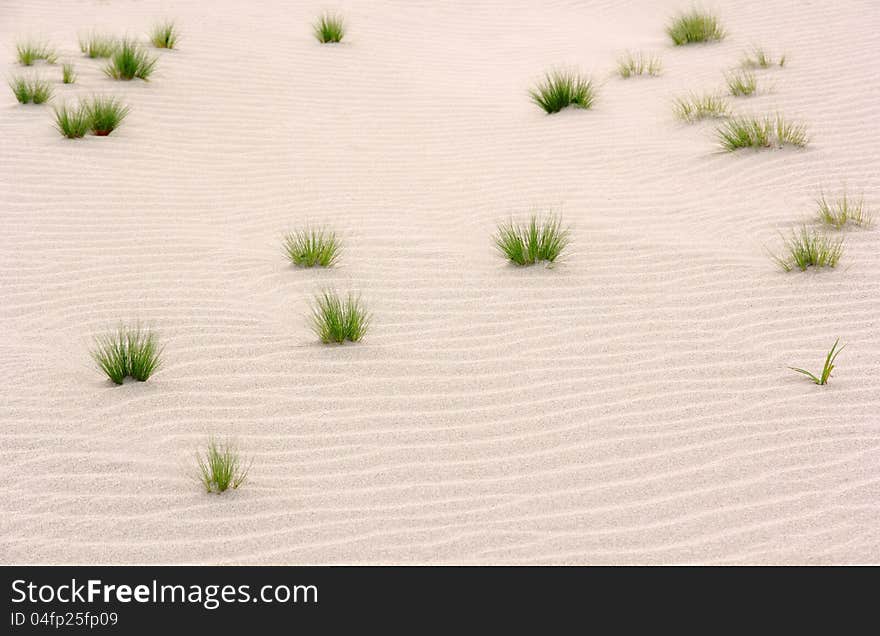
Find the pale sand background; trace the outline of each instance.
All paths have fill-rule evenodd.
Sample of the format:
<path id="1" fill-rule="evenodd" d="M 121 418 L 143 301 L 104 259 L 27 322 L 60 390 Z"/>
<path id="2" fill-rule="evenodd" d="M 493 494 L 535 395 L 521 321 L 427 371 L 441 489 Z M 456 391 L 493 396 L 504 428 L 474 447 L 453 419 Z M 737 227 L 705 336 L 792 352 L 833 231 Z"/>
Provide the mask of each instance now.
<path id="1" fill-rule="evenodd" d="M 662 29 L 677 2 L 508 3 L 341 3 L 350 27 L 346 45 L 324 48 L 311 39 L 310 24 L 325 2 L 71 2 L 31 0 L 1 3 L 2 76 L 14 72 L 14 41 L 41 33 L 77 64 L 79 84 L 56 87 L 58 98 L 104 92 L 123 96 L 133 111 L 112 137 L 67 141 L 52 129 L 49 107 L 19 107 L 4 86 L 0 118 L 0 370 L 0 561 L 32 563 L 840 563 L 880 561 L 880 231 L 849 231 L 842 268 L 818 274 L 780 273 L 764 252 L 812 212 L 815 193 L 844 184 L 879 204 L 880 10 L 875 2 L 718 2 L 729 37 L 723 44 L 672 49 Z M 759 73 L 761 96 L 734 102 L 740 112 L 782 112 L 808 122 L 813 141 L 806 151 L 718 154 L 710 125 L 683 126 L 671 116 L 670 99 L 690 89 L 712 89 L 752 42 L 789 55 L 789 68 Z M 162 52 L 153 82 L 113 83 L 77 51 L 76 32 L 95 28 L 141 35 L 161 16 L 175 16 L 184 35 L 178 52 Z M 147 383 L 111 387 L 90 364 L 90 338 L 124 319 L 155 324 L 167 344 L 165 368 Z M 553 206 L 574 226 L 571 254 L 556 269 L 509 267 L 494 253 L 489 237 L 500 220 Z M 338 348 L 318 345 L 306 324 L 308 300 L 324 285 L 361 291 L 375 314 L 375 326 L 361 345 Z M 193 454 L 209 433 L 234 436 L 254 462 L 248 487 L 223 497 L 207 496 L 193 478 Z M 567 63 L 593 72 L 604 82 L 596 109 L 545 116 L 524 92 L 546 68 Z M 345 257 L 333 271 L 295 271 L 280 254 L 280 234 L 308 222 L 327 223 L 344 235 Z M 666 65 L 663 78 L 625 81 L 609 76 L 618 53 L 628 48 L 657 51 Z M 831 385 L 820 389 L 785 369 L 790 363 L 816 368 L 838 334 L 847 344 Z M 60 66 L 39 71 L 58 79 Z"/>

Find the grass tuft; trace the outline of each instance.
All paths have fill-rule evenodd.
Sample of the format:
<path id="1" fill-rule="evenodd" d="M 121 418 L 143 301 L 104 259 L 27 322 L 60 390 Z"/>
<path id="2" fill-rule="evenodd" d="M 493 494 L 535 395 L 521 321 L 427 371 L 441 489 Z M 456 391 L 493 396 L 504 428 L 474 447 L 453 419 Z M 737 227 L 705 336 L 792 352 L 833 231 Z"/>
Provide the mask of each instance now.
<path id="1" fill-rule="evenodd" d="M 870 227 L 873 221 L 872 213 L 864 208 L 863 196 L 854 201 L 845 193 L 840 197 L 829 200 L 822 192 L 816 201 L 818 209 L 817 219 L 821 222 L 839 230 L 848 224 L 864 227 Z"/>
<path id="2" fill-rule="evenodd" d="M 346 30 L 343 18 L 341 16 L 324 13 L 313 26 L 313 33 L 317 40 L 322 43 L 337 43 L 341 42 L 345 34 Z"/>
<path id="3" fill-rule="evenodd" d="M 67 63 L 62 66 L 62 80 L 64 84 L 71 84 L 75 82 L 77 76 L 75 72 L 74 67 L 72 64 Z"/>
<path id="4" fill-rule="evenodd" d="M 617 72 L 623 79 L 646 74 L 650 76 L 656 76 L 660 75 L 662 68 L 662 62 L 658 56 L 646 54 L 639 52 L 633 53 L 628 51 L 626 55 L 618 59 L 617 66 Z"/>
<path id="5" fill-rule="evenodd" d="M 842 257 L 843 251 L 843 239 L 833 239 L 816 230 L 802 226 L 799 230 L 795 230 L 790 238 L 784 240 L 784 252 L 783 256 L 772 255 L 773 258 L 784 271 L 789 272 L 796 268 L 802 271 L 806 271 L 808 267 L 822 268 L 827 267 L 834 268 Z"/>
<path id="6" fill-rule="evenodd" d="M 145 51 L 133 40 L 123 40 L 112 54 L 111 61 L 104 70 L 105 74 L 116 80 L 130 80 L 137 78 L 147 81 L 152 73 L 157 60 Z"/>
<path id="7" fill-rule="evenodd" d="M 115 333 L 96 338 L 96 345 L 91 355 L 99 367 L 115 384 L 121 385 L 127 376 L 142 382 L 147 380 L 159 366 L 162 350 L 157 344 L 155 334 L 150 330 L 144 330 L 139 325 L 134 328 L 120 326 Z"/>
<path id="8" fill-rule="evenodd" d="M 227 441 L 222 447 L 216 440 L 211 437 L 204 455 L 197 453 L 196 457 L 200 473 L 200 478 L 208 493 L 215 493 L 219 494 L 230 489 L 236 489 L 244 483 L 251 466 L 244 467 L 237 450 Z"/>
<path id="9" fill-rule="evenodd" d="M 166 21 L 166 22 L 155 25 L 150 36 L 150 40 L 155 48 L 174 49 L 179 38 L 179 33 L 176 29 L 173 21 Z"/>
<path id="10" fill-rule="evenodd" d="M 532 265 L 538 262 L 545 261 L 551 263 L 555 262 L 569 242 L 569 230 L 561 228 L 561 221 L 552 214 L 542 220 L 536 215 L 532 216 L 528 224 L 517 224 L 512 221 L 499 226 L 497 234 L 493 237 L 497 249 L 509 260 L 519 266 Z"/>
<path id="11" fill-rule="evenodd" d="M 532 101 L 538 105 L 549 114 L 556 113 L 569 106 L 573 106 L 586 109 L 591 108 L 596 98 L 596 92 L 592 80 L 584 77 L 573 71 L 553 71 L 545 75 L 545 79 L 534 89 L 529 91 Z"/>
<path id="12" fill-rule="evenodd" d="M 127 115 L 129 111 L 128 107 L 123 105 L 116 97 L 95 96 L 83 105 L 88 117 L 91 131 L 97 136 L 106 136 L 116 129 Z"/>
<path id="13" fill-rule="evenodd" d="M 81 36 L 79 40 L 79 46 L 81 51 L 90 58 L 110 58 L 118 48 L 119 44 L 115 38 L 108 36 L 93 33 L 85 37 Z"/>
<path id="14" fill-rule="evenodd" d="M 21 77 L 16 77 L 8 83 L 17 100 L 23 104 L 31 103 L 40 104 L 47 102 L 51 97 L 53 92 L 51 85 L 48 81 L 36 78 L 29 79 Z"/>
<path id="15" fill-rule="evenodd" d="M 54 109 L 56 125 L 57 130 L 64 136 L 71 139 L 83 137 L 90 129 L 91 125 L 90 118 L 86 109 L 82 104 L 75 108 L 62 104 L 61 106 Z"/>
<path id="16" fill-rule="evenodd" d="M 46 44 L 38 44 L 30 42 L 26 42 L 17 44 L 16 49 L 19 63 L 25 66 L 30 66 L 39 60 L 43 60 L 50 64 L 54 64 L 57 60 L 57 55 L 53 49 Z"/>
<path id="17" fill-rule="evenodd" d="M 367 312 L 359 299 L 350 294 L 346 299 L 342 299 L 334 292 L 326 291 L 317 297 L 312 308 L 312 326 L 314 331 L 323 343 L 342 343 L 347 340 L 353 342 L 359 341 L 364 335 L 371 321 L 371 317 Z"/>
<path id="18" fill-rule="evenodd" d="M 816 384 L 822 386 L 827 384 L 835 365 L 836 358 L 846 345 L 840 346 L 838 349 L 839 339 L 838 337 L 826 356 L 821 374 L 818 377 L 812 373 L 801 368 L 789 367 L 789 369 L 802 374 L 808 377 Z"/>
<path id="19" fill-rule="evenodd" d="M 757 82 L 754 74 L 747 71 L 735 71 L 724 76 L 731 96 L 749 96 L 754 94 L 757 88 Z"/>
<path id="20" fill-rule="evenodd" d="M 746 148 L 758 148 L 781 147 L 787 145 L 802 147 L 809 143 L 804 124 L 787 122 L 781 115 L 776 115 L 775 119 L 764 117 L 747 116 L 734 118 L 725 122 L 717 129 L 716 134 L 719 143 L 724 150 L 731 151 Z"/>
<path id="21" fill-rule="evenodd" d="M 321 266 L 326 267 L 333 265 L 339 256 L 341 245 L 334 233 L 322 230 L 307 229 L 288 234 L 284 238 L 284 250 L 290 261 L 298 266 L 307 267 Z"/>
<path id="22" fill-rule="evenodd" d="M 729 107 L 726 101 L 722 97 L 712 94 L 704 94 L 700 95 L 691 93 L 688 97 L 676 98 L 673 103 L 673 109 L 676 116 L 680 119 L 689 123 L 711 118 L 726 118 L 729 114 Z"/>
<path id="23" fill-rule="evenodd" d="M 666 31 L 676 46 L 713 41 L 720 41 L 725 37 L 725 33 L 718 20 L 714 15 L 693 8 L 690 12 L 682 13 L 675 17 L 667 27 Z"/>

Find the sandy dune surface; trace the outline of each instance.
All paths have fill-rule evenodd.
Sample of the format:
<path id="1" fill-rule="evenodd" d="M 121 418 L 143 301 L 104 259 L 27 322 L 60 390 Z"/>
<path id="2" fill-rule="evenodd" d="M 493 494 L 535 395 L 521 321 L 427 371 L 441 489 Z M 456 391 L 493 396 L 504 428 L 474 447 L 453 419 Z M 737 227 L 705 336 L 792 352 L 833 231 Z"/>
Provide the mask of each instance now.
<path id="1" fill-rule="evenodd" d="M 816 193 L 845 187 L 880 208 L 880 8 L 875 2 L 730 1 L 713 4 L 730 35 L 720 44 L 673 48 L 662 29 L 682 2 L 340 2 L 349 27 L 345 44 L 322 47 L 309 28 L 326 3 L 10 0 L 0 5 L 0 75 L 18 74 L 13 44 L 26 36 L 42 36 L 78 67 L 79 83 L 63 86 L 59 67 L 35 67 L 55 82 L 56 101 L 98 93 L 117 95 L 132 107 L 126 123 L 110 137 L 66 141 L 53 129 L 50 106 L 19 106 L 6 88 L 0 103 L 0 563 L 561 563 L 880 563 L 880 228 L 845 231 L 846 253 L 835 271 L 783 273 L 768 256 L 786 232 L 811 219 Z M 686 125 L 673 118 L 671 100 L 684 92 L 723 88 L 723 74 L 753 43 L 787 55 L 786 68 L 758 71 L 759 95 L 731 101 L 738 113 L 783 113 L 808 125 L 812 143 L 804 150 L 718 153 L 711 124 Z M 162 51 L 152 82 L 113 82 L 77 50 L 77 34 L 92 29 L 141 37 L 160 18 L 175 17 L 183 35 L 178 51 Z M 123 321 L 154 325 L 166 346 L 164 367 L 148 382 L 112 386 L 88 358 L 91 339 Z M 490 238 L 499 222 L 551 208 L 573 227 L 571 250 L 556 267 L 514 268 L 496 254 Z M 319 345 L 308 326 L 309 300 L 322 288 L 359 291 L 375 316 L 364 342 L 342 347 Z M 222 496 L 206 495 L 195 477 L 194 454 L 210 435 L 233 438 L 254 464 L 246 487 Z M 553 66 L 591 72 L 601 88 L 596 107 L 548 116 L 528 101 L 527 89 Z M 296 270 L 281 254 L 281 235 L 306 224 L 324 224 L 341 234 L 346 248 L 337 267 L 324 271 Z M 662 77 L 624 80 L 613 75 L 615 60 L 626 49 L 656 52 L 664 61 Z M 847 343 L 830 384 L 819 388 L 785 367 L 816 368 L 837 336 Z"/>

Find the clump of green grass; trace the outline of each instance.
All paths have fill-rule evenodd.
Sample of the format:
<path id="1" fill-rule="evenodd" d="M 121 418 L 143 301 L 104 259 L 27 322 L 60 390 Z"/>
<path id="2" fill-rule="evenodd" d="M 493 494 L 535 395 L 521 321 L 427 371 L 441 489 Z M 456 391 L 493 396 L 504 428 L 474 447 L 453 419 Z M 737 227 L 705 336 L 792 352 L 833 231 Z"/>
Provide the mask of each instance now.
<path id="1" fill-rule="evenodd" d="M 86 109 L 82 104 L 75 107 L 68 107 L 65 103 L 54 109 L 56 127 L 61 134 L 66 137 L 71 139 L 83 137 L 90 129 L 91 125 L 91 120 Z"/>
<path id="2" fill-rule="evenodd" d="M 150 35 L 150 39 L 154 47 L 166 49 L 174 49 L 179 38 L 179 34 L 173 21 L 168 21 L 155 25 Z"/>
<path id="3" fill-rule="evenodd" d="M 121 103 L 116 97 L 97 96 L 84 103 L 84 108 L 88 116 L 91 130 L 94 135 L 99 136 L 106 136 L 116 129 L 129 112 L 129 108 Z"/>
<path id="4" fill-rule="evenodd" d="M 802 147 L 808 143 L 805 125 L 798 123 L 787 122 L 781 115 L 776 115 L 775 120 L 768 117 L 743 116 L 731 119 L 723 123 L 716 131 L 718 142 L 724 150 L 731 151 L 746 148 L 758 148 L 781 147 L 787 145 Z"/>
<path id="5" fill-rule="evenodd" d="M 79 40 L 79 46 L 82 52 L 90 58 L 110 58 L 116 50 L 119 44 L 115 38 L 108 36 L 93 33 L 87 36 L 81 36 Z"/>
<path id="6" fill-rule="evenodd" d="M 325 13 L 318 20 L 313 26 L 313 33 L 317 40 L 322 43 L 337 43 L 341 42 L 345 34 L 346 30 L 343 18 L 341 16 Z"/>
<path id="7" fill-rule="evenodd" d="M 562 228 L 560 219 L 551 214 L 543 219 L 534 214 L 527 224 L 518 224 L 512 221 L 502 224 L 493 238 L 497 249 L 509 260 L 519 266 L 531 265 L 543 261 L 551 263 L 555 262 L 569 242 L 569 230 Z"/>
<path id="8" fill-rule="evenodd" d="M 47 102 L 52 96 L 52 88 L 50 82 L 37 78 L 33 78 L 29 79 L 21 77 L 17 77 L 9 82 L 9 86 L 18 101 L 23 104 L 31 103 L 40 104 Z"/>
<path id="9" fill-rule="evenodd" d="M 749 96 L 755 93 L 757 86 L 757 80 L 753 73 L 746 71 L 735 71 L 724 76 L 731 96 Z"/>
<path id="10" fill-rule="evenodd" d="M 538 105 L 549 114 L 556 113 L 569 106 L 587 109 L 591 108 L 596 98 L 596 91 L 592 80 L 572 71 L 554 71 L 546 74 L 544 80 L 538 84 L 536 88 L 528 91 L 533 102 Z"/>
<path id="11" fill-rule="evenodd" d="M 786 60 L 785 54 L 781 55 L 778 61 L 774 61 L 772 56 L 760 47 L 753 47 L 751 51 L 743 56 L 741 63 L 741 68 L 752 69 L 766 69 L 775 66 L 784 67 Z"/>
<path id="12" fill-rule="evenodd" d="M 791 271 L 795 268 L 805 272 L 809 267 L 821 268 L 826 267 L 835 268 L 843 254 L 843 239 L 834 239 L 816 230 L 802 226 L 799 230 L 795 230 L 790 238 L 784 240 L 784 252 L 782 256 L 772 255 L 773 258 L 782 269 L 787 272 Z"/>
<path id="13" fill-rule="evenodd" d="M 99 367 L 115 384 L 121 385 L 127 376 L 142 382 L 147 380 L 159 366 L 162 351 L 157 342 L 155 334 L 150 330 L 142 329 L 139 325 L 133 328 L 121 326 L 114 333 L 97 337 L 95 347 L 92 351 L 92 356 Z"/>
<path id="14" fill-rule="evenodd" d="M 838 349 L 839 337 L 829 351 L 825 359 L 822 371 L 818 377 L 812 373 L 801 368 L 789 367 L 789 369 L 804 375 L 811 379 L 815 384 L 822 386 L 827 384 L 835 365 L 836 358 L 846 345 L 841 346 Z"/>
<path id="15" fill-rule="evenodd" d="M 618 59 L 617 66 L 617 72 L 623 79 L 646 74 L 650 76 L 657 76 L 661 73 L 662 67 L 662 62 L 658 56 L 647 54 L 640 52 L 633 53 L 628 51 L 626 55 Z"/>
<path id="16" fill-rule="evenodd" d="M 31 42 L 20 43 L 16 46 L 19 63 L 25 66 L 30 66 L 39 60 L 43 60 L 50 64 L 54 64 L 57 60 L 57 55 L 53 49 L 46 44 L 39 44 Z"/>
<path id="17" fill-rule="evenodd" d="M 71 84 L 75 82 L 77 76 L 73 65 L 68 63 L 64 63 L 62 67 L 62 80 L 64 84 Z"/>
<path id="18" fill-rule="evenodd" d="M 676 46 L 713 41 L 720 41 L 725 37 L 725 33 L 717 17 L 695 8 L 688 12 L 677 15 L 666 28 L 666 32 Z"/>
<path id="19" fill-rule="evenodd" d="M 675 99 L 673 103 L 673 109 L 677 117 L 682 120 L 691 123 L 704 119 L 715 118 L 723 118 L 729 115 L 729 107 L 726 101 L 720 96 L 713 94 L 693 94 L 688 95 L 690 96 Z"/>
<path id="20" fill-rule="evenodd" d="M 236 448 L 228 441 L 222 446 L 212 437 L 208 442 L 207 448 L 204 455 L 197 452 L 196 456 L 200 474 L 200 479 L 208 493 L 215 493 L 219 494 L 231 488 L 236 489 L 244 483 L 252 463 L 245 467 Z"/>
<path id="21" fill-rule="evenodd" d="M 821 222 L 839 230 L 848 224 L 864 227 L 869 227 L 873 221 L 872 213 L 866 209 L 862 196 L 857 200 L 852 199 L 845 193 L 840 197 L 828 200 L 823 192 L 816 200 L 818 211 L 817 219 Z"/>
<path id="22" fill-rule="evenodd" d="M 307 229 L 288 234 L 284 238 L 284 250 L 290 261 L 299 266 L 306 267 L 322 266 L 327 267 L 335 263 L 339 255 L 341 245 L 335 234 L 324 230 Z"/>
<path id="23" fill-rule="evenodd" d="M 342 299 L 334 292 L 326 291 L 315 299 L 312 309 L 312 326 L 314 331 L 323 343 L 342 343 L 346 341 L 356 342 L 362 339 L 371 321 L 371 317 L 364 307 L 360 299 L 349 294 L 348 298 Z"/>
<path id="24" fill-rule="evenodd" d="M 157 59 L 152 57 L 133 40 L 123 40 L 112 54 L 110 62 L 103 72 L 112 78 L 119 80 L 130 80 L 137 78 L 147 81 L 154 70 Z"/>

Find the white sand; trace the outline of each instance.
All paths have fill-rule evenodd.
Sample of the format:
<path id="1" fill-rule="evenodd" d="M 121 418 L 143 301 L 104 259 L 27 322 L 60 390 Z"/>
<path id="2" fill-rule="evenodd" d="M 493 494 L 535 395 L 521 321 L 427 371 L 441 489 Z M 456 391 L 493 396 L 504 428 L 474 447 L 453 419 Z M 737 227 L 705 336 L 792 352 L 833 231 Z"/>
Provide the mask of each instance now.
<path id="1" fill-rule="evenodd" d="M 41 33 L 78 67 L 79 83 L 56 87 L 57 98 L 103 92 L 123 96 L 133 111 L 110 138 L 62 139 L 52 127 L 50 107 L 18 106 L 5 88 L 0 109 L 0 449 L 0 563 L 855 563 L 880 561 L 880 229 L 846 232 L 846 254 L 836 271 L 783 274 L 766 255 L 785 233 L 813 214 L 813 195 L 845 184 L 880 208 L 880 85 L 877 81 L 880 11 L 874 2 L 718 2 L 717 7 L 730 36 L 719 45 L 672 48 L 663 31 L 668 15 L 688 2 L 507 3 L 341 3 L 350 28 L 345 45 L 321 46 L 311 38 L 310 22 L 327 3 L 19 0 L 0 6 L 1 75 L 16 73 L 14 41 Z M 688 90 L 714 89 L 751 43 L 788 54 L 788 68 L 758 72 L 762 94 L 733 102 L 739 112 L 781 112 L 808 123 L 813 143 L 805 150 L 717 153 L 710 124 L 687 126 L 672 118 L 670 100 Z M 78 52 L 77 33 L 92 28 L 143 37 L 156 18 L 175 17 L 184 35 L 178 52 L 162 52 L 153 82 L 112 82 Z M 148 382 L 112 387 L 90 363 L 90 339 L 125 319 L 155 325 L 167 345 L 165 367 Z M 490 238 L 499 220 L 553 207 L 574 227 L 571 253 L 556 268 L 513 269 L 494 253 Z M 308 301 L 324 286 L 360 291 L 375 315 L 374 328 L 359 346 L 321 347 L 307 326 Z M 234 436 L 254 464 L 247 487 L 220 497 L 206 495 L 194 478 L 193 455 L 209 434 Z M 528 101 L 526 90 L 545 68 L 576 65 L 603 82 L 595 109 L 547 116 Z M 280 235 L 309 222 L 333 226 L 345 240 L 343 260 L 331 271 L 295 271 L 280 253 Z M 610 73 L 625 49 L 656 51 L 666 66 L 660 79 L 621 80 Z M 817 367 L 837 335 L 847 344 L 830 385 L 818 388 L 785 366 Z M 39 72 L 58 79 L 61 67 L 40 67 Z"/>

